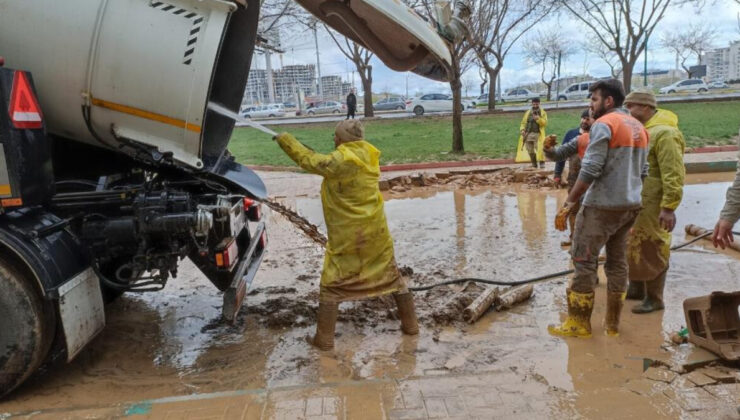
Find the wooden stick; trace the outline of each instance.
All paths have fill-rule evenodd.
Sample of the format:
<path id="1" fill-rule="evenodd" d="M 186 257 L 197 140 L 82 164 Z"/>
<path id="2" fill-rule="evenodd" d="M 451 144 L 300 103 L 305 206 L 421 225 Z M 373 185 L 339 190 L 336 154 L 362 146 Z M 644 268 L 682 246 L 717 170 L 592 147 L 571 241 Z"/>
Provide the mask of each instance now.
<path id="1" fill-rule="evenodd" d="M 469 323 L 473 323 L 483 315 L 487 311 L 497 298 L 500 290 L 496 287 L 488 287 L 467 307 L 463 310 L 463 318 Z"/>
<path id="2" fill-rule="evenodd" d="M 532 296 L 534 287 L 532 284 L 529 284 L 511 288 L 498 297 L 495 302 L 495 308 L 499 311 L 511 308 L 511 307 L 520 302 L 527 300 Z"/>
<path id="3" fill-rule="evenodd" d="M 691 224 L 685 225 L 685 232 L 693 236 L 699 236 L 708 232 L 710 230 Z M 729 242 L 728 247 L 736 251 L 740 252 L 740 243 L 736 241 L 737 242 Z M 708 236 L 702 239 L 711 241 L 711 236 Z"/>

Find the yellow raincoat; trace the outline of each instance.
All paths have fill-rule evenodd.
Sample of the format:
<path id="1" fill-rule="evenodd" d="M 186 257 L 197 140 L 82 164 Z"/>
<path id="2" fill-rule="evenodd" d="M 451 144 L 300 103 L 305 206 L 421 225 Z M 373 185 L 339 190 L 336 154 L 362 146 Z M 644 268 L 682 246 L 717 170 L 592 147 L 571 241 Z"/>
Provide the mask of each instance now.
<path id="1" fill-rule="evenodd" d="M 308 149 L 289 134 L 281 134 L 276 140 L 288 156 L 307 172 L 323 176 L 321 195 L 323 211 L 328 233 L 328 240 L 321 279 L 320 301 L 346 301 L 382 295 L 406 290 L 395 261 L 393 243 L 388 229 L 384 209 L 384 202 L 378 186 L 380 173 L 379 164 L 380 151 L 364 140 L 354 141 L 342 144 L 328 155 L 320 154 Z"/>
<path id="2" fill-rule="evenodd" d="M 674 113 L 659 108 L 657 112 L 645 125 L 649 135 L 649 150 L 648 155 L 649 173 L 643 182 L 642 197 L 642 208 L 631 231 L 627 245 L 629 268 L 629 276 L 631 281 L 651 281 L 668 268 L 670 252 L 671 234 L 661 227 L 658 220 L 661 208 L 675 210 L 681 202 L 685 175 L 683 157 L 685 146 L 685 140 L 678 128 L 678 118 Z"/>
<path id="3" fill-rule="evenodd" d="M 539 128 L 539 135 L 537 147 L 537 160 L 541 162 L 545 160 L 544 155 L 543 148 L 545 136 L 545 128 L 547 124 L 547 114 L 544 109 L 540 108 L 541 116 L 538 122 Z M 523 138 L 520 133 L 518 141 L 515 162 L 520 163 L 527 162 L 531 162 L 530 156 L 528 154 L 526 148 L 523 147 Z M 525 113 L 520 125 L 520 132 L 526 128 L 527 121 L 532 109 L 528 109 Z"/>

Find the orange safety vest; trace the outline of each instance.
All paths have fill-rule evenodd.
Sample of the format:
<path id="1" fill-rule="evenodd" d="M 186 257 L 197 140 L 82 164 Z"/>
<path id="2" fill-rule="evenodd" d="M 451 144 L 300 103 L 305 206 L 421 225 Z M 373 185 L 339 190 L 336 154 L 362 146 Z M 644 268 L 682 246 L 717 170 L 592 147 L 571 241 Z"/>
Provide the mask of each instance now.
<path id="1" fill-rule="evenodd" d="M 589 143 L 589 133 L 587 132 L 579 135 L 576 140 L 577 142 L 577 152 L 578 156 L 582 159 L 584 156 Z"/>
<path id="2" fill-rule="evenodd" d="M 597 121 L 606 124 L 609 128 L 612 134 L 609 144 L 610 149 L 623 147 L 644 148 L 648 148 L 649 137 L 647 132 L 643 125 L 636 119 L 629 115 L 618 112 L 611 112 L 597 119 Z"/>

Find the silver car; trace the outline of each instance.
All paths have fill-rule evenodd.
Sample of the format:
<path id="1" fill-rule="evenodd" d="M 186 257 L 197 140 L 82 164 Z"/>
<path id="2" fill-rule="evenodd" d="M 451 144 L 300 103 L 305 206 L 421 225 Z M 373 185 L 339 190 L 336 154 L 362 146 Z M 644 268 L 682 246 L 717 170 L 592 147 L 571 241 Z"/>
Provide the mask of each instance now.
<path id="1" fill-rule="evenodd" d="M 391 98 L 386 98 L 379 101 L 373 104 L 373 110 L 404 110 L 406 107 L 406 102 L 404 98 L 398 97 L 389 97 Z"/>
<path id="2" fill-rule="evenodd" d="M 340 102 L 334 101 L 324 101 L 315 103 L 313 106 L 309 106 L 306 110 L 307 115 L 325 114 L 340 114 L 346 112 L 346 106 Z"/>
<path id="3" fill-rule="evenodd" d="M 248 118 L 268 118 L 281 117 L 285 116 L 284 109 L 281 104 L 272 104 L 268 105 L 264 105 L 252 107 L 250 107 L 254 109 L 247 109 L 242 115 Z"/>

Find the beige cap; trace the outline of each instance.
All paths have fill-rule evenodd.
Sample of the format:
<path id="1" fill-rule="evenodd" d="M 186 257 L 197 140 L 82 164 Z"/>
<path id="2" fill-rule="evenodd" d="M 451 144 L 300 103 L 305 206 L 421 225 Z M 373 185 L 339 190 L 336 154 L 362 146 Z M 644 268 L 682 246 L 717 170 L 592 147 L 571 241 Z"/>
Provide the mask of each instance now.
<path id="1" fill-rule="evenodd" d="M 345 142 L 360 140 L 364 139 L 364 128 L 362 123 L 357 120 L 352 119 L 350 120 L 344 120 L 339 122 L 336 127 L 335 132 L 340 141 Z"/>
<path id="2" fill-rule="evenodd" d="M 657 108 L 657 103 L 655 95 L 651 92 L 647 91 L 634 91 L 629 93 L 626 97 L 624 101 L 625 104 L 632 103 L 632 104 L 643 105 L 649 106 L 653 108 Z"/>

